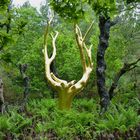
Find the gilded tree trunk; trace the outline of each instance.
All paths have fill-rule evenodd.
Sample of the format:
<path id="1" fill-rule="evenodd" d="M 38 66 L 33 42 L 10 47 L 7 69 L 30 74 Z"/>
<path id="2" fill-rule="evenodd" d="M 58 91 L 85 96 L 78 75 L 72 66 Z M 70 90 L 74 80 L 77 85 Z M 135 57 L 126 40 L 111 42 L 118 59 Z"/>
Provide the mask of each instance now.
<path id="1" fill-rule="evenodd" d="M 73 80 L 69 82 L 65 80 L 63 80 L 57 77 L 53 71 L 51 69 L 51 65 L 53 62 L 56 56 L 56 47 L 55 43 L 58 35 L 58 33 L 57 31 L 54 37 L 51 33 L 53 51 L 51 56 L 49 57 L 47 49 L 47 42 L 49 27 L 51 23 L 52 19 L 51 18 L 46 27 L 46 30 L 44 36 L 44 51 L 43 51 L 45 59 L 45 71 L 48 82 L 52 87 L 54 89 L 58 92 L 59 97 L 58 98 L 58 105 L 59 109 L 64 110 L 69 110 L 71 107 L 72 101 L 75 95 L 77 95 L 86 85 L 88 81 L 93 68 L 92 58 L 91 54 L 91 50 L 92 46 L 91 45 L 88 49 L 85 43 L 85 40 L 87 36 L 87 35 L 92 27 L 93 23 L 93 21 L 91 25 L 84 36 L 84 38 L 78 25 L 75 24 L 74 28 L 75 34 L 76 39 L 80 54 L 81 58 L 81 62 L 83 67 L 83 74 L 80 80 L 76 82 L 77 81 Z"/>
<path id="2" fill-rule="evenodd" d="M 61 110 L 69 110 L 71 108 L 73 97 L 74 99 L 74 95 L 69 93 L 68 92 L 64 90 L 64 91 L 59 92 L 58 103 L 58 108 Z"/>

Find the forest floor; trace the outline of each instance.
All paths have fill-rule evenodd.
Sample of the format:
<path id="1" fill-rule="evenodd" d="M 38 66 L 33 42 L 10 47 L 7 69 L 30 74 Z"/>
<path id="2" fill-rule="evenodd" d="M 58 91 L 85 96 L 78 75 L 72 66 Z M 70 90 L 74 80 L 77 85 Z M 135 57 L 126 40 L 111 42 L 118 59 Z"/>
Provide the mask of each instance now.
<path id="1" fill-rule="evenodd" d="M 19 106 L 9 106 L 6 114 L 0 116 L 0 140 L 95 140 L 140 140 L 140 114 L 139 110 L 140 102 L 137 98 L 133 99 L 129 99 L 124 102 L 120 101 L 113 100 L 107 112 L 101 115 L 99 113 L 99 104 L 93 99 L 75 99 L 73 102 L 72 109 L 69 111 L 61 111 L 57 109 L 57 99 L 33 99 L 29 101 L 24 112 L 19 112 Z"/>

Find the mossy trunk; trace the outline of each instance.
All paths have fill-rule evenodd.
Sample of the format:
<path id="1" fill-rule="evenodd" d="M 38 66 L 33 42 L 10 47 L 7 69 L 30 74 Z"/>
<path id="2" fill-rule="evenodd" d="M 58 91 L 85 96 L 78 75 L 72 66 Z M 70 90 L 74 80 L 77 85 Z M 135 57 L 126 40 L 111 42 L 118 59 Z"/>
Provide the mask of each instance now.
<path id="1" fill-rule="evenodd" d="M 60 92 L 59 93 L 58 102 L 58 106 L 60 110 L 70 110 L 72 103 L 72 99 L 73 101 L 74 95 L 70 93 L 69 93 L 66 91 L 62 91 Z"/>

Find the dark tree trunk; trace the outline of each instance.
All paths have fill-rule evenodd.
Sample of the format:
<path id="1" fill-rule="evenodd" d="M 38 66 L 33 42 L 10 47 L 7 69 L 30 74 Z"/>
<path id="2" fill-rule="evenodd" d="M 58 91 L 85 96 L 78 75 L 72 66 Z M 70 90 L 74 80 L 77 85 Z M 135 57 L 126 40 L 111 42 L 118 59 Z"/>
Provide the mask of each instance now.
<path id="1" fill-rule="evenodd" d="M 23 95 L 24 93 L 22 105 L 21 107 L 22 109 L 20 110 L 24 110 L 25 108 L 26 103 L 27 103 L 29 92 L 29 78 L 25 73 L 27 69 L 28 65 L 27 67 L 27 64 L 23 64 L 19 66 L 20 72 L 22 76 L 24 89 Z"/>
<path id="2" fill-rule="evenodd" d="M 125 73 L 127 72 L 122 68 L 116 75 L 110 88 L 109 91 L 110 101 L 114 96 L 114 91 L 117 87 L 118 86 L 118 82 L 121 76 Z"/>
<path id="3" fill-rule="evenodd" d="M 105 110 L 106 111 L 110 101 L 114 95 L 114 91 L 116 88 L 118 84 L 118 82 L 121 76 L 126 72 L 136 67 L 137 66 L 133 66 L 139 61 L 140 61 L 139 59 L 135 62 L 127 65 L 123 67 L 115 77 L 110 89 L 109 88 L 109 92 L 106 88 L 105 83 L 105 73 L 106 67 L 105 56 L 105 52 L 109 45 L 109 44 L 110 28 L 118 23 L 121 20 L 118 16 L 114 21 L 110 21 L 110 17 L 104 16 L 105 15 L 100 15 L 99 18 L 99 28 L 100 30 L 99 43 L 97 51 L 97 64 L 96 69 L 97 81 L 97 85 L 98 91 L 100 98 L 101 112 L 102 114 Z"/>
<path id="4" fill-rule="evenodd" d="M 3 115 L 4 109 L 4 102 L 3 89 L 3 82 L 1 78 L 0 79 L 0 113 L 2 113 Z"/>
<path id="5" fill-rule="evenodd" d="M 101 112 L 106 111 L 108 104 L 109 106 L 109 101 L 110 101 L 108 92 L 106 88 L 105 87 L 105 72 L 106 68 L 105 57 L 104 59 L 105 55 L 105 52 L 108 47 L 109 36 L 110 32 L 111 25 L 110 18 L 107 18 L 103 16 L 100 16 L 99 19 L 99 27 L 100 31 L 99 42 L 97 53 L 97 66 L 96 70 L 97 78 L 97 83 L 98 91 L 100 98 Z"/>

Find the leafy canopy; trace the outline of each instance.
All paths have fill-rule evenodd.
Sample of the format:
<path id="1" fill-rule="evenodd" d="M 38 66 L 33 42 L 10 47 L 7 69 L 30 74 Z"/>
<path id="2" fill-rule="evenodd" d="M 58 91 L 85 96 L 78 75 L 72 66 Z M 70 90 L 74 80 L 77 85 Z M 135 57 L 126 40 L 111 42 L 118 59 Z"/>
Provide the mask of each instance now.
<path id="1" fill-rule="evenodd" d="M 54 11 L 58 13 L 58 15 L 64 18 L 72 20 L 71 19 L 77 20 L 82 17 L 83 17 L 84 13 L 84 4 L 85 0 L 79 0 L 81 1 L 77 0 L 50 0 L 50 4 L 54 10 Z"/>
<path id="2" fill-rule="evenodd" d="M 85 12 L 88 11 L 88 6 L 91 6 L 95 13 L 98 14 L 103 14 L 105 16 L 109 16 L 107 15 L 111 16 L 115 14 L 117 9 L 117 5 L 116 0 L 51 0 L 50 3 L 50 4 L 54 11 L 58 13 L 58 15 L 64 18 L 64 19 L 77 20 L 84 17 Z"/>

